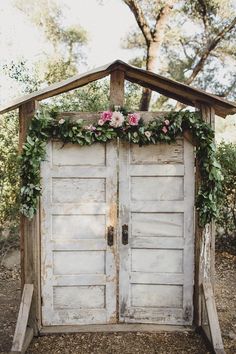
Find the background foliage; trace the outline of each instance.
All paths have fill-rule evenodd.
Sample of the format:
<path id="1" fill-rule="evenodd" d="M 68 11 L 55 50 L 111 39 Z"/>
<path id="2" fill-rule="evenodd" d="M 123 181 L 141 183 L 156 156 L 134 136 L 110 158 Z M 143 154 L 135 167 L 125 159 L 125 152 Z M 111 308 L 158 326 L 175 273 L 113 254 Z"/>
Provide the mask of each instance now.
<path id="1" fill-rule="evenodd" d="M 236 253 L 236 144 L 227 144 L 223 142 L 218 146 L 217 153 L 217 158 L 222 167 L 222 171 L 224 178 L 222 186 L 222 191 L 220 195 L 219 204 L 219 217 L 217 218 L 218 230 L 218 244 L 220 240 L 224 243 L 227 248 L 232 248 Z"/>
<path id="2" fill-rule="evenodd" d="M 10 225 L 14 226 L 18 224 L 19 192 L 19 175 L 18 152 L 18 118 L 17 114 L 12 112 L 4 115 L 0 122 L 0 201 L 0 229 Z"/>

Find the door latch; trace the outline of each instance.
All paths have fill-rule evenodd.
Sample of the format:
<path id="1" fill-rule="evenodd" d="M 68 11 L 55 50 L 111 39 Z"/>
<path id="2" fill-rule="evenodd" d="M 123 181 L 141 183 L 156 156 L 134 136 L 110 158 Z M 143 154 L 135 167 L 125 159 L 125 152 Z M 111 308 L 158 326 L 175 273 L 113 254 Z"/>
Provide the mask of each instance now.
<path id="1" fill-rule="evenodd" d="M 122 243 L 123 245 L 127 245 L 128 243 L 128 226 L 129 225 L 126 224 L 122 225 Z"/>
<path id="2" fill-rule="evenodd" d="M 107 230 L 107 242 L 108 246 L 113 246 L 114 242 L 114 228 L 113 226 L 109 226 Z"/>

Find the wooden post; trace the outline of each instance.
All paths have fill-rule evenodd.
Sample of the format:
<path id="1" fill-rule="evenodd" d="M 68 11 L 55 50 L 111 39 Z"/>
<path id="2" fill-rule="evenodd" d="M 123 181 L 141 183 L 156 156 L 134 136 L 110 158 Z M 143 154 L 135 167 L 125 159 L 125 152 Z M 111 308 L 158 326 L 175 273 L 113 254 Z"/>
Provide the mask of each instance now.
<path id="1" fill-rule="evenodd" d="M 220 327 L 217 312 L 211 281 L 207 281 L 203 280 L 202 289 L 203 295 L 202 300 L 205 310 L 205 318 L 202 324 L 202 329 L 209 342 L 210 342 L 214 353 L 217 354 L 225 354 Z"/>
<path id="2" fill-rule="evenodd" d="M 210 248 L 209 252 L 210 258 L 210 272 L 211 282 L 213 290 L 214 292 L 215 284 L 215 223 L 213 220 L 210 225 L 210 245 L 209 243 Z M 202 106 L 201 109 L 202 118 L 209 124 L 210 124 L 213 130 L 215 131 L 215 112 L 213 107 L 206 106 Z"/>
<path id="3" fill-rule="evenodd" d="M 29 316 L 31 305 L 33 293 L 33 284 L 25 284 L 23 290 L 21 302 L 16 325 L 11 352 L 20 353 L 24 353 L 26 350 L 32 339 L 33 335 L 33 330 L 29 328 L 27 332 L 27 327 Z"/>
<path id="4" fill-rule="evenodd" d="M 120 70 L 116 70 L 116 71 L 111 72 L 110 79 L 110 108 L 113 108 L 114 105 L 121 106 L 125 105 L 124 104 L 124 72 Z"/>
<path id="5" fill-rule="evenodd" d="M 25 283 L 33 284 L 34 288 L 34 291 L 31 309 L 29 317 L 29 324 L 34 330 L 34 334 L 37 334 L 38 330 L 38 321 L 40 318 L 40 290 L 40 261 L 39 252 L 40 245 L 39 224 L 39 213 L 37 213 L 31 221 L 22 215 L 20 217 L 20 241 L 21 263 L 21 277 L 22 291 Z M 21 152 L 28 132 L 28 128 L 37 108 L 37 101 L 30 101 L 20 106 L 19 111 L 19 151 Z"/>
<path id="6" fill-rule="evenodd" d="M 196 233 L 195 244 L 195 291 L 194 302 L 195 314 L 194 316 L 196 325 L 200 327 L 202 323 L 201 308 L 201 299 L 203 295 L 201 285 L 203 282 L 204 278 L 209 277 L 212 283 L 212 287 L 214 288 L 215 269 L 215 244 L 214 223 L 209 224 L 203 229 L 199 226 L 198 219 L 198 213 L 196 213 L 196 228 L 195 235 Z M 211 125 L 214 130 L 215 124 L 215 117 L 214 108 L 202 104 L 199 108 L 200 108 L 201 115 L 203 120 Z M 201 182 L 200 177 L 201 179 L 198 163 L 196 160 L 196 191 L 197 191 Z"/>

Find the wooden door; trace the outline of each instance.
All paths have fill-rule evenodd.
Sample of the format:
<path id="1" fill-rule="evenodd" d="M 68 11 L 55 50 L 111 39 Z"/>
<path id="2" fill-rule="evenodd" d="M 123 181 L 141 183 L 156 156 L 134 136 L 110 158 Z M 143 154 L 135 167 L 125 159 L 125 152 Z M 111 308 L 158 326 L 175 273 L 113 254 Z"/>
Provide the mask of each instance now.
<path id="1" fill-rule="evenodd" d="M 112 323 L 116 321 L 116 278 L 115 245 L 116 235 L 114 235 L 114 245 L 112 245 L 112 229 L 110 229 L 110 247 L 107 241 L 107 227 L 113 227 L 116 231 L 117 199 L 117 152 L 116 143 L 102 144 L 97 144 L 87 147 L 81 147 L 77 145 L 67 144 L 62 149 L 62 143 L 53 141 L 47 144 L 47 159 L 42 165 L 41 173 L 42 177 L 41 220 L 41 243 L 42 315 L 43 325 L 62 325 Z"/>
<path id="2" fill-rule="evenodd" d="M 193 311 L 192 296 L 193 298 L 194 244 L 193 216 L 194 210 L 194 165 L 193 146 L 187 141 L 180 139 L 175 144 L 160 144 L 140 147 L 136 145 L 121 143 L 119 176 L 120 224 L 119 240 L 120 274 L 119 278 L 120 298 L 120 321 L 129 322 L 186 325 L 192 324 Z"/>

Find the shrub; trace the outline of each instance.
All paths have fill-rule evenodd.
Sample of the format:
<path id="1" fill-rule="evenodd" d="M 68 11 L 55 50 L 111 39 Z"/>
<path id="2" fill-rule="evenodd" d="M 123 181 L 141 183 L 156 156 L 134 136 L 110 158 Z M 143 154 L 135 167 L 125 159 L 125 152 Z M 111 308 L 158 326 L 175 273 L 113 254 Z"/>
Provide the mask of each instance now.
<path id="1" fill-rule="evenodd" d="M 216 221 L 217 225 L 218 235 L 218 242 L 223 240 L 227 248 L 230 248 L 236 250 L 236 144 L 222 142 L 218 147 L 217 152 L 217 158 L 222 167 L 222 171 L 224 178 L 222 187 L 222 191 L 220 196 L 219 211 L 219 216 Z"/>

